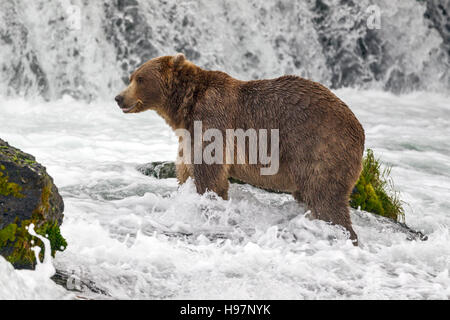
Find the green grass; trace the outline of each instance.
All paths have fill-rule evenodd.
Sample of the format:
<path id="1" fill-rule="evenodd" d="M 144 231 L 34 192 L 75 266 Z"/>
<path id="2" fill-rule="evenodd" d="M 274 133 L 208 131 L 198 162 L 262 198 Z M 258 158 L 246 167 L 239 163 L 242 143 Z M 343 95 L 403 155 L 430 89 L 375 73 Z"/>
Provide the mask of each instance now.
<path id="1" fill-rule="evenodd" d="M 363 210 L 389 218 L 399 222 L 405 222 L 405 217 L 404 210 L 402 206 L 402 202 L 399 198 L 399 193 L 395 191 L 392 179 L 390 176 L 391 171 L 391 167 L 382 170 L 380 160 L 375 157 L 372 150 L 368 148 L 366 157 L 363 160 L 363 168 L 359 179 L 351 196 L 350 205 L 356 209 L 360 208 Z"/>

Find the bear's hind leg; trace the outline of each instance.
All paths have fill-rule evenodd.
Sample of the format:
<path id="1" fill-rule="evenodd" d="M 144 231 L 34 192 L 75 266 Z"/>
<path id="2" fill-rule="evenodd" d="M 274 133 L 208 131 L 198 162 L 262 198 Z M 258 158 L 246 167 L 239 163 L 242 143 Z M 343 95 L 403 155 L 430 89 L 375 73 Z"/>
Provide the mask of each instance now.
<path id="1" fill-rule="evenodd" d="M 312 211 L 313 217 L 333 224 L 343 226 L 350 234 L 350 238 L 356 247 L 358 244 L 358 237 L 352 226 L 349 208 L 349 201 L 346 192 L 335 192 L 321 193 L 318 190 L 312 194 L 305 195 L 305 201 L 308 208 Z"/>
<path id="2" fill-rule="evenodd" d="M 197 165 L 194 165 L 194 180 L 197 190 L 198 194 L 203 194 L 208 191 L 212 191 L 225 200 L 228 200 L 228 191 L 229 187 L 228 174 L 228 168 L 224 165 L 218 165 L 214 164 L 212 165 L 201 164 Z"/>

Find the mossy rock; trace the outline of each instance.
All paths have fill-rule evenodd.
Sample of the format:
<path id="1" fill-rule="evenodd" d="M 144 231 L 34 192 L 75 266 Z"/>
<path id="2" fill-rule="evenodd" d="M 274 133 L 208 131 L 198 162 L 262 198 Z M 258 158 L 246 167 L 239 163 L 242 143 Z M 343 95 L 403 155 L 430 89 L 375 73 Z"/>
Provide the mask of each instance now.
<path id="1" fill-rule="evenodd" d="M 28 269 L 34 268 L 36 261 L 31 247 L 35 245 L 43 246 L 40 240 L 29 235 L 26 228 L 32 223 L 36 226 L 37 233 L 48 237 L 51 243 L 53 256 L 68 245 L 60 233 L 59 227 L 63 220 L 64 203 L 52 179 L 47 173 L 45 167 L 38 163 L 34 157 L 17 149 L 0 139 L 0 253 L 17 268 Z"/>
<path id="2" fill-rule="evenodd" d="M 138 171 L 139 171 L 145 175 L 154 177 L 158 179 L 161 179 L 176 178 L 176 166 L 174 162 L 154 162 L 146 164 L 145 164 L 138 167 Z"/>

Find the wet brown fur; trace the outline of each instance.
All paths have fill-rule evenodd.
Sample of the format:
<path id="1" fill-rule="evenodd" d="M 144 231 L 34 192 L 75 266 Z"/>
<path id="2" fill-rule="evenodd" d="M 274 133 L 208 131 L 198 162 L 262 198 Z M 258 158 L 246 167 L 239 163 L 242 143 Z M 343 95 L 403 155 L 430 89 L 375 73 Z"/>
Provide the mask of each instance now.
<path id="1" fill-rule="evenodd" d="M 193 121 L 202 121 L 204 130 L 211 128 L 220 129 L 225 137 L 225 129 L 280 129 L 280 166 L 278 174 L 271 176 L 260 176 L 260 165 L 206 165 L 180 165 L 176 168 L 180 185 L 192 176 L 198 192 L 202 194 L 209 190 L 213 191 L 223 198 L 228 199 L 228 178 L 232 177 L 259 187 L 292 193 L 295 199 L 306 204 L 315 218 L 343 226 L 350 232 L 351 239 L 356 240 L 357 236 L 352 227 L 349 211 L 349 196 L 360 174 L 365 137 L 363 128 L 350 109 L 328 89 L 321 84 L 295 76 L 284 76 L 273 80 L 243 81 L 235 79 L 223 72 L 203 70 L 185 59 L 183 55 L 156 58 L 146 63 L 132 75 L 130 85 L 122 94 L 125 98 L 125 106 L 131 106 L 140 100 L 133 113 L 151 109 L 157 111 L 173 129 L 187 129 L 193 137 Z M 136 80 L 137 76 L 144 79 L 139 85 Z"/>

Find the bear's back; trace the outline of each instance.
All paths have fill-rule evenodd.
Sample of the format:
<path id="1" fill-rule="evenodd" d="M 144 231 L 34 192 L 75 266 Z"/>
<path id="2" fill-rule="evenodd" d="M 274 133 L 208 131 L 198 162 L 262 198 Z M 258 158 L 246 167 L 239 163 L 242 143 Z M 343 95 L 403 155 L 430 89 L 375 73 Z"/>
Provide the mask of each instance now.
<path id="1" fill-rule="evenodd" d="M 237 96 L 238 115 L 237 119 L 241 118 L 243 122 L 264 125 L 274 125 L 285 126 L 290 124 L 294 126 L 304 124 L 308 124 L 312 128 L 329 121 L 329 126 L 337 129 L 342 126 L 362 127 L 349 107 L 336 96 L 327 88 L 319 83 L 295 76 L 284 76 L 279 78 L 268 80 L 261 80 L 242 82 L 239 88 Z"/>

